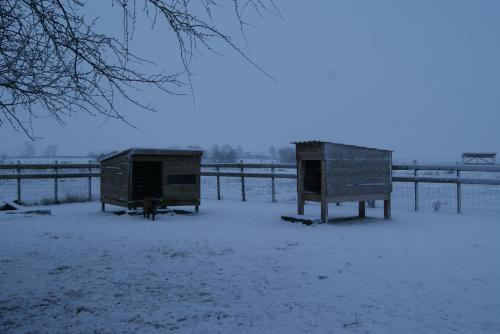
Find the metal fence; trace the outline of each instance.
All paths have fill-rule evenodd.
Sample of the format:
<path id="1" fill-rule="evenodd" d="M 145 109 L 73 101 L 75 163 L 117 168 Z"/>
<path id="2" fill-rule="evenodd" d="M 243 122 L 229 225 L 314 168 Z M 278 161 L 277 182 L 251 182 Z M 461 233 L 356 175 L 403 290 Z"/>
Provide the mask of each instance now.
<path id="1" fill-rule="evenodd" d="M 490 166 L 452 165 L 394 164 L 393 169 L 393 206 L 415 210 L 468 212 L 490 214 L 500 214 L 500 165 Z M 44 204 L 91 200 L 98 199 L 99 189 L 99 163 L 77 163 L 27 164 L 16 164 L 0 164 L 0 197 L 6 197 L 30 204 Z M 230 199 L 291 202 L 296 200 L 296 177 L 295 164 L 205 163 L 202 167 L 202 198 Z"/>

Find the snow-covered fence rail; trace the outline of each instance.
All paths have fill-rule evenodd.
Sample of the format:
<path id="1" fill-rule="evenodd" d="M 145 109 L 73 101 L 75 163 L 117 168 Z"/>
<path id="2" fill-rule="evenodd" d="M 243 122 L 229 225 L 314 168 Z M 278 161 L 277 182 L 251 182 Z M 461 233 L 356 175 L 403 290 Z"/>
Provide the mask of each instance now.
<path id="1" fill-rule="evenodd" d="M 418 199 L 425 199 L 429 194 L 429 190 L 421 192 L 421 186 L 425 184 L 436 185 L 443 184 L 454 185 L 456 189 L 455 195 L 450 189 L 444 197 L 456 204 L 456 212 L 462 212 L 463 191 L 462 185 L 474 185 L 488 187 L 495 187 L 493 203 L 498 206 L 500 211 L 500 184 L 500 165 L 488 166 L 460 165 L 432 165 L 410 164 L 393 164 L 393 181 L 395 185 L 413 184 L 413 189 L 404 186 L 400 190 L 404 190 L 404 196 L 409 198 L 410 192 L 413 194 L 412 209 L 417 210 L 421 207 Z M 215 184 L 207 182 L 207 190 L 216 191 L 216 199 L 222 199 L 222 191 L 221 178 L 237 179 L 231 185 L 231 191 L 236 190 L 241 193 L 240 197 L 243 201 L 247 200 L 249 188 L 253 188 L 251 182 L 244 183 L 252 179 L 256 181 L 260 179 L 263 187 L 269 187 L 271 191 L 265 191 L 258 195 L 261 200 L 263 196 L 270 196 L 271 201 L 276 201 L 278 191 L 277 180 L 287 181 L 286 193 L 290 200 L 295 198 L 295 189 L 292 183 L 296 177 L 294 164 L 238 163 L 204 163 L 201 174 L 205 179 L 215 179 Z M 43 193 L 53 193 L 52 197 L 54 202 L 59 202 L 60 193 L 59 184 L 65 180 L 76 181 L 86 179 L 86 184 L 83 188 L 86 194 L 78 198 L 92 200 L 92 192 L 98 188 L 98 184 L 92 184 L 99 181 L 99 163 L 75 163 L 29 164 L 13 163 L 15 164 L 0 164 L 0 182 L 8 180 L 17 182 L 14 191 L 19 202 L 23 201 L 23 183 L 38 180 L 52 183 L 49 190 Z M 487 192 L 479 191 L 478 200 Z M 75 181 L 69 187 L 69 191 L 75 188 Z M 496 177 L 490 177 L 493 173 Z"/>

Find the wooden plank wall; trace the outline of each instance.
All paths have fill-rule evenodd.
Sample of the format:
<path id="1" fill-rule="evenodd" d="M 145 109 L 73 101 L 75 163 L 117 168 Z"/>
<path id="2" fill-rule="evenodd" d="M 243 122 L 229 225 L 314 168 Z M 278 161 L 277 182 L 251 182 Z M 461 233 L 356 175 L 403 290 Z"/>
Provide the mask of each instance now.
<path id="1" fill-rule="evenodd" d="M 196 156 L 171 156 L 163 158 L 163 193 L 164 199 L 168 201 L 191 200 L 199 201 L 201 196 L 200 187 L 201 158 Z M 167 175 L 196 175 L 196 184 L 167 184 Z"/>
<path id="2" fill-rule="evenodd" d="M 391 152 L 387 151 L 330 144 L 326 144 L 325 151 L 327 159 L 327 165 L 326 172 L 328 192 L 328 196 L 370 195 L 371 194 L 388 194 L 392 192 L 391 173 Z"/>
<path id="3" fill-rule="evenodd" d="M 127 154 L 122 156 L 118 156 L 101 162 L 101 198 L 110 199 L 117 201 L 122 201 L 126 203 L 128 199 L 129 171 L 129 163 Z"/>
<path id="4" fill-rule="evenodd" d="M 335 144 L 329 143 L 325 143 L 325 154 L 327 159 L 340 160 L 345 160 L 362 159 L 360 160 L 370 159 L 377 160 L 390 159 L 391 153 L 390 151 L 381 150 L 347 145 Z"/>
<path id="5" fill-rule="evenodd" d="M 313 143 L 298 143 L 296 146 L 296 155 L 297 161 L 310 160 L 322 160 L 324 159 L 322 143 L 317 142 L 319 143 L 311 142 Z"/>

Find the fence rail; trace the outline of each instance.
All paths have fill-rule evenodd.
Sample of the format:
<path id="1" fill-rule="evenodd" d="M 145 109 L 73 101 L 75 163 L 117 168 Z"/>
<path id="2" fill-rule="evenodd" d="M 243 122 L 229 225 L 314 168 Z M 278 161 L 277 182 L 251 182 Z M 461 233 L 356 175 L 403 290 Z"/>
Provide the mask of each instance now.
<path id="1" fill-rule="evenodd" d="M 395 171 L 399 170 L 436 171 L 448 171 L 491 172 L 500 172 L 500 165 L 467 165 L 455 164 L 446 165 L 412 164 L 393 164 L 391 168 Z M 28 169 L 28 170 L 65 169 L 86 169 L 90 168 L 95 169 L 101 168 L 99 163 L 63 163 L 41 164 L 29 164 L 11 163 L 9 164 L 0 164 L 0 170 L 14 170 L 19 169 L 23 170 Z M 273 163 L 204 163 L 201 168 L 235 168 L 239 169 L 242 167 L 245 169 L 296 169 L 296 163 L 281 163 L 277 164 Z"/>
<path id="2" fill-rule="evenodd" d="M 500 186 L 500 178 L 461 178 L 461 172 L 477 172 L 500 173 L 500 165 L 489 166 L 465 165 L 432 165 L 410 164 L 393 164 L 393 174 L 397 171 L 414 171 L 412 176 L 393 175 L 392 180 L 397 183 L 414 183 L 414 210 L 419 210 L 419 184 L 424 183 L 449 184 L 456 184 L 457 213 L 461 213 L 462 203 L 461 185 L 489 185 Z M 17 200 L 22 202 L 22 195 L 21 180 L 54 179 L 54 200 L 58 203 L 58 180 L 66 178 L 88 178 L 88 199 L 92 199 L 92 178 L 100 178 L 100 173 L 95 170 L 101 166 L 97 163 L 64 163 L 42 164 L 29 164 L 14 163 L 10 164 L 0 164 L 0 170 L 12 170 L 13 174 L 5 173 L 0 173 L 0 180 L 17 180 Z M 201 176 L 216 177 L 217 198 L 221 200 L 221 177 L 231 177 L 241 179 L 241 200 L 246 201 L 245 178 L 262 178 L 271 180 L 271 201 L 276 202 L 276 179 L 296 179 L 296 173 L 275 172 L 276 170 L 295 169 L 297 164 L 233 163 L 204 163 L 202 169 Z M 420 171 L 442 171 L 452 173 L 450 177 L 418 176 Z M 249 172 L 244 169 L 267 169 L 267 172 Z M 51 173 L 22 173 L 27 170 L 47 171 Z M 70 169 L 79 171 L 63 172 Z M 238 171 L 227 171 L 227 169 L 235 169 Z"/>
<path id="3" fill-rule="evenodd" d="M 63 163 L 41 164 L 24 164 L 12 163 L 10 164 L 0 164 L 0 170 L 7 170 L 18 169 L 25 170 L 23 169 L 33 170 L 37 170 L 56 169 L 54 168 L 61 169 L 86 169 L 90 168 L 95 169 L 101 168 L 99 163 Z"/>

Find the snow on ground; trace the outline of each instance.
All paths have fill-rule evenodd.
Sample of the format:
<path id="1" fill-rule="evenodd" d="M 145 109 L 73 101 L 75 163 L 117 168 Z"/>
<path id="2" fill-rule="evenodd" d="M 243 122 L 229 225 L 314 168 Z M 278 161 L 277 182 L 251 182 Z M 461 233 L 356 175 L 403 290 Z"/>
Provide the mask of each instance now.
<path id="1" fill-rule="evenodd" d="M 53 216 L 21 216 L 0 214 L 0 333 L 10 333 L 286 333 L 500 333 L 500 222 L 498 218 L 454 214 L 393 212 L 393 219 L 340 220 L 324 225 L 307 226 L 281 222 L 280 215 L 294 213 L 294 204 L 204 200 L 199 215 L 160 215 L 155 223 L 138 216 L 118 216 L 111 213 L 101 213 L 99 203 L 69 204 L 50 207 Z M 345 216 L 356 214 L 353 208 L 331 206 L 330 214 Z M 319 206 L 306 206 L 306 214 L 319 214 Z M 382 217 L 381 208 L 367 210 L 368 215 Z"/>

